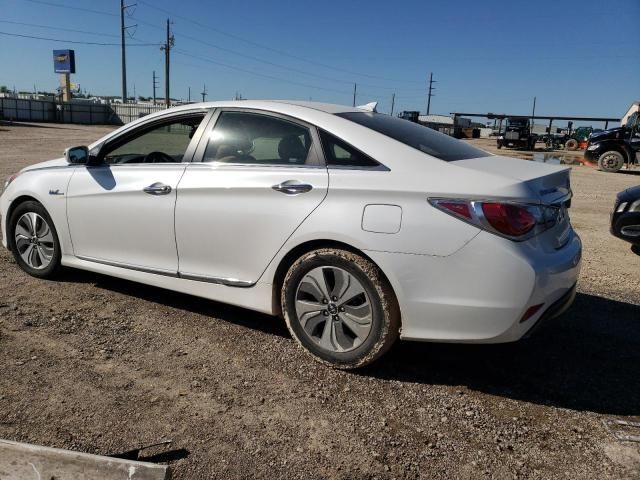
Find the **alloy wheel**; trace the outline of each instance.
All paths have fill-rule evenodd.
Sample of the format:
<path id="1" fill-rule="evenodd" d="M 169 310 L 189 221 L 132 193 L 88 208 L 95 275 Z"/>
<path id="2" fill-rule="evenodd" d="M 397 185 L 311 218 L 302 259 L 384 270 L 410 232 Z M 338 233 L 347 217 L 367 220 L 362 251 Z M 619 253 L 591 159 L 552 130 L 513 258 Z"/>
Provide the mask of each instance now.
<path id="1" fill-rule="evenodd" d="M 16 224 L 14 236 L 16 249 L 23 261 L 30 267 L 37 270 L 45 269 L 51 263 L 54 253 L 54 239 L 52 230 L 44 218 L 37 213 L 33 212 L 28 212 L 21 215 Z"/>
<path id="2" fill-rule="evenodd" d="M 296 291 L 295 304 L 296 313 L 301 326 L 307 335 L 323 349 L 333 352 L 347 352 L 356 348 L 364 342 L 371 332 L 373 319 L 371 302 L 361 282 L 353 275 L 341 268 L 336 267 L 322 266 L 310 270 L 301 280 Z"/>

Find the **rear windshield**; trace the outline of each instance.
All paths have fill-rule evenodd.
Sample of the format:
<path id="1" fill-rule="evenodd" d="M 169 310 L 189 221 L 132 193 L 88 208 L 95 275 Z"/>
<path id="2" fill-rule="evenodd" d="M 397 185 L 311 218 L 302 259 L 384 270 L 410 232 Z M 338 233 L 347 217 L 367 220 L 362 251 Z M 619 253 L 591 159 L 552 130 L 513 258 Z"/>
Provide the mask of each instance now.
<path id="1" fill-rule="evenodd" d="M 427 127 L 405 120 L 378 113 L 360 112 L 344 112 L 336 115 L 362 125 L 439 159 L 446 161 L 452 161 L 489 156 L 489 153 Z"/>

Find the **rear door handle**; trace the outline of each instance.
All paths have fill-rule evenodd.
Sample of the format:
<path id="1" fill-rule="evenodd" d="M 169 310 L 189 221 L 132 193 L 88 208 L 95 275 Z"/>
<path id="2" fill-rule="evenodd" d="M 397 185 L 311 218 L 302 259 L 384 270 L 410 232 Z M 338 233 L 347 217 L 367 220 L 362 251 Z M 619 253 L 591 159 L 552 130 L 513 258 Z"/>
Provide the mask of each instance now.
<path id="1" fill-rule="evenodd" d="M 292 195 L 309 192 L 313 188 L 312 185 L 302 183 L 296 180 L 288 180 L 286 181 L 272 186 L 273 191 L 274 190 L 288 195 Z"/>
<path id="2" fill-rule="evenodd" d="M 164 195 L 169 194 L 172 190 L 171 186 L 164 184 L 160 182 L 156 182 L 144 188 L 143 187 L 143 191 L 151 195 Z"/>

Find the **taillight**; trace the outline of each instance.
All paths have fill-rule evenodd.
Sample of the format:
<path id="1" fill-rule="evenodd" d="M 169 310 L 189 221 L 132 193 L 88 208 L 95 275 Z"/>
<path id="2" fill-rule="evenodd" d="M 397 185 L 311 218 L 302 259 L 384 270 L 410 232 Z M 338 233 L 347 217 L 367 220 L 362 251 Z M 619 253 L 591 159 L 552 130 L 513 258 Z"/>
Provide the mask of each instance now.
<path id="1" fill-rule="evenodd" d="M 560 206 L 535 205 L 513 202 L 481 201 L 477 200 L 436 198 L 429 198 L 429 203 L 442 211 L 485 230 L 518 241 L 525 240 L 546 230 L 556 225 L 560 218 Z"/>
<path id="2" fill-rule="evenodd" d="M 529 212 L 526 207 L 508 203 L 492 203 L 489 202 L 480 204 L 486 220 L 499 232 L 509 236 L 518 237 L 526 234 L 532 230 L 536 224 L 536 219 L 533 214 Z"/>
<path id="3" fill-rule="evenodd" d="M 442 201 L 439 205 L 440 208 L 443 208 L 457 215 L 462 216 L 470 220 L 472 217 L 469 205 L 465 202 Z"/>

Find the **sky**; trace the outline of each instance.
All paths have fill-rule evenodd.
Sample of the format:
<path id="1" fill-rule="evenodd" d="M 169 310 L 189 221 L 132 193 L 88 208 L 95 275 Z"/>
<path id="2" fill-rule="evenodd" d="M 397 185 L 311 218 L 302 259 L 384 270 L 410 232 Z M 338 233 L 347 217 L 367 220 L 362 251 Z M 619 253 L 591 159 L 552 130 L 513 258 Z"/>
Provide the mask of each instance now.
<path id="1" fill-rule="evenodd" d="M 526 1 L 503 0 L 395 0 L 267 0 L 127 0 L 137 5 L 127 10 L 127 72 L 129 95 L 152 96 L 152 71 L 159 77 L 157 96 L 164 97 L 164 54 L 159 47 L 164 40 L 167 17 L 171 18 L 175 45 L 171 52 L 171 96 L 186 100 L 191 87 L 191 100 L 200 99 L 205 84 L 208 100 L 232 99 L 237 93 L 246 98 L 298 99 L 351 105 L 355 83 L 357 105 L 378 101 L 378 110 L 389 113 L 395 92 L 395 111 L 412 110 L 426 111 L 427 82 L 431 71 L 435 81 L 430 113 L 483 112 L 530 114 L 536 96 L 536 114 L 621 117 L 631 102 L 640 100 L 640 62 L 638 28 L 640 21 L 640 0 L 532 0 Z M 0 35 L 0 84 L 20 90 L 55 90 L 59 81 L 53 70 L 52 49 L 75 49 L 77 72 L 71 80 L 94 95 L 121 95 L 120 0 L 0 0 L 0 32 L 62 40 L 56 41 Z M 72 44 L 68 41 L 106 43 L 115 45 Z"/>

